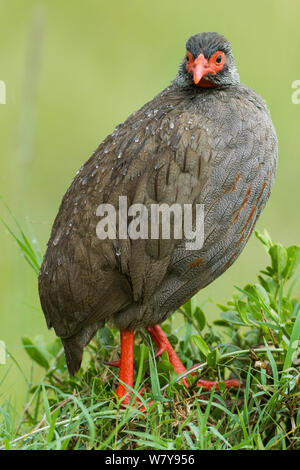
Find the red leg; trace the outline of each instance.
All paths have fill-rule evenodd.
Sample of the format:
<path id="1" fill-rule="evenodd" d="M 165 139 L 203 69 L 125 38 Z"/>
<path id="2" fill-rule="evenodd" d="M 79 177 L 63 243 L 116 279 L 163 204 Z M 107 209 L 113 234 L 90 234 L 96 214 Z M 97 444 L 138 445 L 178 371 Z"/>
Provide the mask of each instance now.
<path id="1" fill-rule="evenodd" d="M 119 378 L 122 382 L 119 381 L 118 388 L 117 386 L 116 394 L 121 401 L 122 399 L 122 405 L 126 406 L 130 404 L 132 397 L 132 393 L 130 389 L 125 386 L 127 385 L 133 389 L 133 350 L 134 332 L 129 330 L 123 330 L 120 332 L 121 346 L 121 355 L 120 360 L 108 362 L 103 362 L 104 364 L 115 367 L 120 368 Z M 136 396 L 135 401 L 141 411 L 145 411 L 144 405 L 142 407 L 140 401 Z M 138 393 L 142 394 L 144 390 L 142 387 Z"/>
<path id="2" fill-rule="evenodd" d="M 119 377 L 121 381 L 133 388 L 133 346 L 134 332 L 129 330 L 123 330 L 120 332 L 121 342 L 121 348 L 120 369 L 120 373 Z M 125 387 L 120 381 L 116 391 L 116 393 L 119 399 L 123 398 L 122 403 L 127 406 L 131 400 L 131 391 Z"/>
<path id="3" fill-rule="evenodd" d="M 178 375 L 186 371 L 186 369 L 178 357 L 164 333 L 159 325 L 155 325 L 152 327 L 146 327 L 153 340 L 157 344 L 158 348 L 156 355 L 157 356 L 161 354 L 165 351 L 167 351 L 169 358 L 170 362 L 174 368 L 174 370 Z M 204 380 L 200 379 L 197 384 L 198 386 L 208 390 L 214 387 L 219 388 L 219 382 Z M 237 379 L 232 379 L 230 380 L 225 380 L 225 388 L 235 387 L 237 388 L 241 385 Z M 181 382 L 188 388 L 187 380 L 184 377 Z"/>
<path id="4" fill-rule="evenodd" d="M 218 381 L 214 381 L 204 380 L 199 379 L 197 383 L 198 386 L 208 390 L 212 389 L 214 386 L 215 384 L 215 390 L 218 390 L 219 388 L 219 383 Z M 238 387 L 242 384 L 236 379 L 229 379 L 224 381 L 225 387 L 226 388 L 240 388 Z"/>
<path id="5" fill-rule="evenodd" d="M 152 327 L 146 327 L 153 340 L 157 344 L 158 348 L 156 355 L 157 356 L 161 354 L 165 351 L 167 351 L 169 358 L 170 362 L 173 366 L 174 370 L 177 374 L 181 374 L 186 370 L 167 338 L 159 325 L 155 325 Z M 184 377 L 181 382 L 188 388 L 187 380 Z"/>

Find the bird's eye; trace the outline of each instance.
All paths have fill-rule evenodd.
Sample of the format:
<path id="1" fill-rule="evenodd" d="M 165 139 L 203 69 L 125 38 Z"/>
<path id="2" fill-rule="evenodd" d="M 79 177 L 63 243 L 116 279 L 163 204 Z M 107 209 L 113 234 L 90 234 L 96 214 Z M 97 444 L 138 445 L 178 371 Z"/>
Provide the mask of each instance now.
<path id="1" fill-rule="evenodd" d="M 211 66 L 215 71 L 216 72 L 222 70 L 223 67 L 225 62 L 225 53 L 222 51 L 216 51 L 211 57 L 209 61 Z"/>

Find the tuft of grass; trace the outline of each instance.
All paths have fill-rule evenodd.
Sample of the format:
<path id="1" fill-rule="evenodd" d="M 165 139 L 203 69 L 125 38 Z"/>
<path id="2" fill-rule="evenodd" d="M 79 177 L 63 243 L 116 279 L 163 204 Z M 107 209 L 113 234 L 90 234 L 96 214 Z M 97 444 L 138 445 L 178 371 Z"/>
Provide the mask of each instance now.
<path id="1" fill-rule="evenodd" d="M 174 333 L 174 315 L 162 325 L 167 337 L 187 368 L 194 366 L 195 376 L 188 371 L 180 376 L 175 374 L 165 353 L 157 360 L 151 338 L 144 331 L 136 336 L 134 348 L 135 386 L 132 392 L 142 402 L 143 408 L 136 406 L 134 401 L 124 410 L 113 393 L 117 385 L 118 375 L 114 369 L 104 366 L 102 362 L 117 359 L 119 348 L 119 332 L 106 327 L 100 330 L 86 349 L 82 368 L 74 378 L 68 375 L 61 342 L 58 338 L 48 345 L 40 338 L 22 338 L 23 346 L 35 365 L 46 371 L 40 383 L 33 383 L 30 378 L 23 376 L 28 389 L 28 397 L 22 416 L 18 416 L 10 402 L 6 401 L 0 406 L 0 449 L 99 449 L 128 450 L 134 449 L 181 450 L 300 449 L 300 369 L 300 295 L 298 267 L 300 262 L 300 246 L 285 247 L 272 241 L 267 232 L 256 235 L 269 255 L 270 265 L 258 273 L 256 282 L 242 287 L 236 287 L 231 299 L 224 305 L 216 304 L 220 318 L 210 323 L 206 317 L 203 308 L 192 299 L 179 309 L 176 316 L 176 326 L 181 316 L 183 321 Z M 2 221 L 19 246 L 26 260 L 37 274 L 42 258 L 36 244 L 28 238 L 14 217 L 15 231 L 7 223 Z M 219 390 L 204 391 L 196 386 L 199 377 L 219 381 Z M 225 389 L 223 380 L 237 376 L 241 384 L 239 389 Z M 187 377 L 189 385 L 188 391 L 181 383 L 181 377 Z M 12 367 L 23 368 L 11 357 Z M 139 394 L 142 386 L 145 393 Z"/>
<path id="2" fill-rule="evenodd" d="M 16 242 L 19 247 L 21 252 L 25 259 L 35 272 L 38 275 L 42 261 L 42 257 L 37 241 L 33 236 L 31 240 L 26 235 L 20 224 L 6 203 L 2 196 L 0 196 L 0 201 L 6 209 L 15 227 L 14 228 L 10 225 L 0 216 L 0 220 L 9 233 L 13 238 Z"/>

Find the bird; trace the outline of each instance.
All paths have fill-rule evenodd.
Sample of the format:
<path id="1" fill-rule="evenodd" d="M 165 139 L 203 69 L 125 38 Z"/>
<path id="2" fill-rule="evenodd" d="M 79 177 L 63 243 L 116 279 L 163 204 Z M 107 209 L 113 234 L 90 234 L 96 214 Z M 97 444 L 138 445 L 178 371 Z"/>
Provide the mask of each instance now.
<path id="1" fill-rule="evenodd" d="M 132 399 L 134 334 L 136 330 L 146 329 L 157 346 L 156 357 L 166 351 L 175 372 L 179 375 L 186 370 L 160 326 L 164 321 L 193 296 L 223 274 L 234 262 L 243 250 L 270 195 L 277 167 L 278 149 L 276 132 L 265 101 L 252 89 L 241 83 L 230 43 L 223 35 L 215 32 L 202 32 L 187 39 L 184 57 L 173 80 L 164 90 L 131 115 L 103 140 L 90 158 L 81 166 L 64 196 L 55 219 L 39 274 L 38 285 L 41 304 L 48 328 L 52 327 L 63 343 L 68 370 L 73 376 L 81 366 L 83 351 L 99 329 L 107 324 L 120 330 L 120 360 L 110 364 L 120 368 L 119 383 L 115 393 L 121 403 L 128 405 Z M 160 204 L 185 206 L 189 204 L 194 215 L 197 204 L 203 208 L 203 244 L 195 249 L 186 248 L 187 235 L 162 237 L 162 222 L 158 221 L 159 234 L 155 237 L 119 237 L 121 219 L 130 224 L 134 218 L 123 210 L 120 197 L 126 198 L 128 206 L 149 208 Z M 117 215 L 116 230 L 111 236 L 101 237 L 97 236 L 97 227 L 100 221 L 98 207 L 114 207 Z M 197 384 L 205 388 L 218 387 L 218 382 L 201 380 Z M 238 379 L 225 380 L 226 387 L 238 386 Z M 182 382 L 188 387 L 187 381 L 183 377 Z"/>

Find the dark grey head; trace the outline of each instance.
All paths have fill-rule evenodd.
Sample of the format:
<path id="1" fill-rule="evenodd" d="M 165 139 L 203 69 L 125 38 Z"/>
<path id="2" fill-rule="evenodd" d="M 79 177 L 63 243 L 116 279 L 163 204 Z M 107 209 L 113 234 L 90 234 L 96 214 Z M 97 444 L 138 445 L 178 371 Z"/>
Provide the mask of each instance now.
<path id="1" fill-rule="evenodd" d="M 190 37 L 186 43 L 186 56 L 180 65 L 175 81 L 180 86 L 191 86 L 210 87 L 234 85 L 239 83 L 239 75 L 235 65 L 234 59 L 230 43 L 225 37 L 215 32 L 210 32 L 206 33 L 201 33 Z"/>

